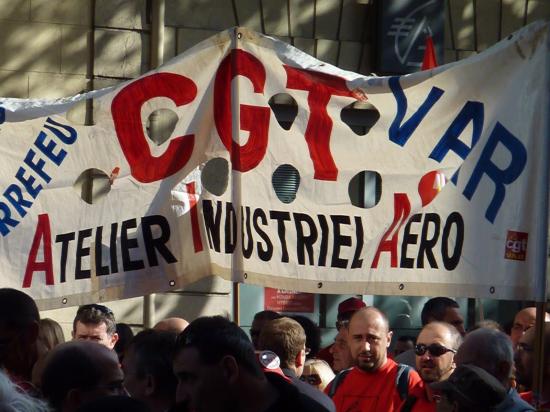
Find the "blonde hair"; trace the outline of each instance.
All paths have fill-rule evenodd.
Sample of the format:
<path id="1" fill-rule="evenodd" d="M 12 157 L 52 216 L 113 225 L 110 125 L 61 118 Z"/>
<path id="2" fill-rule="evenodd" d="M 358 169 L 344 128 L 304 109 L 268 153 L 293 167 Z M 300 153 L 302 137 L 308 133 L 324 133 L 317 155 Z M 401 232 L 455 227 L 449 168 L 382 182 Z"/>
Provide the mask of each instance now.
<path id="1" fill-rule="evenodd" d="M 317 374 L 320 378 L 320 384 L 316 386 L 320 390 L 324 391 L 325 387 L 334 379 L 335 375 L 328 363 L 323 360 L 319 359 L 310 359 L 305 362 L 302 376 L 312 375 Z"/>

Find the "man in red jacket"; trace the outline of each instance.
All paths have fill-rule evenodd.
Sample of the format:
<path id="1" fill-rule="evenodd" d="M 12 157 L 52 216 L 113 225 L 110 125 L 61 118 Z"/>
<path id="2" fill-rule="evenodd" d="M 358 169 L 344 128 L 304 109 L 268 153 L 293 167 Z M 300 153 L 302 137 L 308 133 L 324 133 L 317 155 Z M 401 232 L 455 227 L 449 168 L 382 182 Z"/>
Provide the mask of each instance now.
<path id="1" fill-rule="evenodd" d="M 395 362 L 387 357 L 387 350 L 390 344 L 392 335 L 386 316 L 380 311 L 372 306 L 358 311 L 352 316 L 349 325 L 349 344 L 356 366 L 349 371 L 346 376 L 337 383 L 337 378 L 327 387 L 326 391 L 329 395 L 333 392 L 333 400 L 338 412 L 358 412 L 362 411 L 383 412 L 398 411 L 403 401 L 403 396 L 398 389 L 399 376 L 398 372 L 400 368 Z M 421 379 L 415 371 L 408 369 L 407 381 L 405 382 L 408 392 L 418 391 L 421 384 Z M 337 390 L 331 389 L 332 385 L 337 385 Z"/>

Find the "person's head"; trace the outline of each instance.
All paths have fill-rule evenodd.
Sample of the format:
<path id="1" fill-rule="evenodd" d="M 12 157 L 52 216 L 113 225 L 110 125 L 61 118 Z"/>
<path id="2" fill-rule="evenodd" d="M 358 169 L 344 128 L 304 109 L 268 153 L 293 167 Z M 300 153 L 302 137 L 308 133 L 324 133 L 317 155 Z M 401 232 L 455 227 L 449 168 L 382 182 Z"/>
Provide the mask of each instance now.
<path id="1" fill-rule="evenodd" d="M 72 336 L 73 340 L 89 340 L 97 342 L 105 346 L 110 349 L 114 349 L 115 344 L 118 340 L 118 335 L 116 331 L 116 321 L 113 313 L 107 306 L 96 304 L 89 304 L 80 306 L 74 319 L 73 324 Z"/>
<path id="2" fill-rule="evenodd" d="M 454 356 L 462 342 L 462 338 L 458 331 L 452 325 L 442 322 L 432 322 L 424 326 L 417 339 L 415 347 L 416 361 L 416 369 L 423 380 L 428 383 L 436 382 L 447 379 L 451 374 L 455 368 Z"/>
<path id="3" fill-rule="evenodd" d="M 182 332 L 189 324 L 189 322 L 182 318 L 176 317 L 171 317 L 162 320 L 157 323 L 153 328 L 154 330 L 172 332 L 178 334 Z"/>
<path id="4" fill-rule="evenodd" d="M 314 358 L 320 350 L 321 344 L 321 331 L 317 324 L 310 319 L 304 316 L 300 315 L 293 315 L 291 318 L 293 319 L 301 325 L 305 333 L 306 337 L 306 347 L 308 348 L 307 359 Z"/>
<path id="5" fill-rule="evenodd" d="M 395 344 L 393 352 L 393 355 L 396 356 L 400 354 L 409 350 L 414 349 L 415 344 L 416 342 L 416 338 L 412 336 L 404 335 L 398 338 Z"/>
<path id="6" fill-rule="evenodd" d="M 455 361 L 457 366 L 464 365 L 474 365 L 483 369 L 498 379 L 505 387 L 509 388 L 513 367 L 513 353 L 511 341 L 507 335 L 499 331 L 491 329 L 481 328 L 469 333 L 455 355 Z"/>
<path id="7" fill-rule="evenodd" d="M 172 370 L 172 359 L 177 335 L 171 332 L 164 332 L 151 329 L 139 333 L 130 341 L 122 363 L 124 374 L 124 386 L 132 397 L 144 401 L 154 410 L 167 410 L 175 401 L 175 395 L 177 383 Z"/>
<path id="8" fill-rule="evenodd" d="M 497 322 L 493 320 L 489 319 L 485 319 L 480 321 L 476 323 L 472 329 L 469 331 L 471 332 L 478 329 L 483 328 L 491 329 L 496 330 L 503 332 L 504 332 L 504 330 L 501 325 Z"/>
<path id="9" fill-rule="evenodd" d="M 42 393 L 56 411 L 67 412 L 75 411 L 82 404 L 96 398 L 109 395 L 126 395 L 123 385 L 123 373 L 121 369 L 115 352 L 95 342 L 87 341 L 71 341 L 56 346 L 48 355 L 42 376 Z"/>
<path id="10" fill-rule="evenodd" d="M 52 319 L 48 318 L 44 318 L 39 320 L 39 328 L 38 341 L 46 352 L 52 350 L 56 346 L 60 344 L 65 342 L 65 339 L 63 331 L 59 323 Z"/>
<path id="11" fill-rule="evenodd" d="M 373 372 L 377 370 L 385 364 L 387 360 L 387 350 L 391 342 L 392 333 L 389 329 L 389 325 L 387 317 L 379 310 L 373 307 L 369 307 L 357 311 L 352 317 L 349 324 L 349 330 L 348 343 L 350 347 L 351 353 L 356 365 L 361 369 L 368 372 Z"/>
<path id="12" fill-rule="evenodd" d="M 16 384 L 12 382 L 4 372 L 0 368 L 0 411 L 5 412 L 49 412 L 50 410 L 46 402 L 32 397 L 19 389 Z"/>
<path id="13" fill-rule="evenodd" d="M 303 381 L 323 391 L 330 382 L 334 379 L 335 375 L 331 368 L 324 360 L 318 359 L 310 359 L 305 362 L 304 370 L 300 378 Z"/>
<path id="14" fill-rule="evenodd" d="M 173 370 L 177 379 L 176 402 L 185 404 L 192 410 L 200 410 L 205 412 L 225 410 L 227 406 L 242 401 L 249 395 L 243 383 L 253 380 L 265 382 L 265 377 L 261 369 L 252 344 L 245 332 L 234 323 L 221 316 L 202 317 L 195 320 L 178 336 L 173 364 Z"/>
<path id="15" fill-rule="evenodd" d="M 430 299 L 425 303 L 421 313 L 421 317 L 422 325 L 424 326 L 429 323 L 435 321 L 445 322 L 454 326 L 463 337 L 465 334 L 464 323 L 464 319 L 460 311 L 460 307 L 456 301 L 447 297 L 436 297 Z"/>
<path id="16" fill-rule="evenodd" d="M 366 305 L 363 300 L 356 297 L 351 297 L 341 302 L 338 306 L 337 316 L 336 327 L 338 331 L 341 327 L 347 327 L 351 318 L 355 312 L 367 306 Z"/>
<path id="17" fill-rule="evenodd" d="M 535 329 L 533 326 L 521 336 L 516 347 L 515 356 L 515 376 L 518 383 L 528 388 L 532 388 L 532 383 L 534 368 L 534 364 L 535 360 L 534 356 L 535 338 Z M 543 368 L 544 380 L 550 379 L 550 322 L 545 322 L 545 334 L 544 339 L 545 343 L 544 348 L 545 358 Z"/>
<path id="18" fill-rule="evenodd" d="M 332 367 L 335 372 L 338 372 L 351 367 L 354 365 L 354 361 L 351 352 L 348 342 L 349 333 L 348 328 L 349 325 L 343 326 L 339 329 L 334 341 L 334 344 L 330 347 L 329 351 L 333 357 L 333 362 Z"/>
<path id="19" fill-rule="evenodd" d="M 433 383 L 429 386 L 435 391 L 442 394 L 441 399 L 437 404 L 437 412 L 487 412 L 491 411 L 504 400 L 507 394 L 506 388 L 493 376 L 481 368 L 471 365 L 462 365 L 457 367 L 448 379 Z"/>
<path id="20" fill-rule="evenodd" d="M 536 317 L 536 307 L 528 307 L 521 310 L 515 315 L 510 334 L 510 336 L 514 349 L 518 344 L 521 337 L 527 330 L 531 328 L 535 325 Z M 550 314 L 545 312 L 545 322 L 550 322 Z"/>
<path id="21" fill-rule="evenodd" d="M 273 320 L 264 324 L 259 339 L 258 346 L 259 350 L 269 350 L 275 353 L 279 357 L 281 368 L 292 369 L 298 378 L 302 373 L 306 356 L 306 337 L 305 332 L 301 325 L 293 319 L 286 317 Z"/>
<path id="22" fill-rule="evenodd" d="M 37 343 L 39 331 L 39 322 L 40 318 L 37 306 L 33 299 L 25 293 L 14 289 L 6 288 L 0 288 L 0 369 L 3 368 L 10 374 L 30 381 L 32 368 L 38 358 Z"/>
<path id="23" fill-rule="evenodd" d="M 125 353 L 130 342 L 134 336 L 134 333 L 129 325 L 125 323 L 116 323 L 116 330 L 118 337 L 118 339 L 114 347 L 114 349 L 118 356 L 121 364 L 124 358 Z"/>
<path id="24" fill-rule="evenodd" d="M 280 318 L 282 316 L 278 313 L 273 311 L 268 310 L 264 310 L 255 314 L 250 330 L 250 335 L 254 348 L 258 349 L 258 342 L 261 330 L 264 324 L 272 320 Z"/>

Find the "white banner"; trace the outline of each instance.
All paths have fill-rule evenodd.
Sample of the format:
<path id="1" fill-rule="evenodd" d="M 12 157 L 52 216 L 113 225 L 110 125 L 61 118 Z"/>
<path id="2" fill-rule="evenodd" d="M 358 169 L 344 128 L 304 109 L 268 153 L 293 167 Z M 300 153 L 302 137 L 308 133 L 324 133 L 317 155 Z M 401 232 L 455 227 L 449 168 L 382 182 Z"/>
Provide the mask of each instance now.
<path id="1" fill-rule="evenodd" d="M 240 28 L 223 32 L 142 77 L 105 90 L 56 101 L 0 99 L 0 188 L 0 244 L 1 286 L 21 289 L 33 296 L 45 308 L 130 297 L 178 288 L 212 273 L 236 281 L 304 292 L 463 296 L 508 299 L 545 299 L 548 174 L 548 25 L 536 22 L 477 56 L 432 70 L 399 77 L 366 77 L 327 65 L 280 41 Z M 366 132 L 348 127 L 345 108 L 354 103 L 367 105 L 379 120 Z M 288 115 L 282 128 L 269 104 L 270 98 L 282 94 L 296 103 L 297 116 Z M 85 127 L 70 120 L 89 98 L 93 98 L 93 124 Z M 173 119 L 164 141 L 156 143 L 150 137 L 166 119 Z"/>

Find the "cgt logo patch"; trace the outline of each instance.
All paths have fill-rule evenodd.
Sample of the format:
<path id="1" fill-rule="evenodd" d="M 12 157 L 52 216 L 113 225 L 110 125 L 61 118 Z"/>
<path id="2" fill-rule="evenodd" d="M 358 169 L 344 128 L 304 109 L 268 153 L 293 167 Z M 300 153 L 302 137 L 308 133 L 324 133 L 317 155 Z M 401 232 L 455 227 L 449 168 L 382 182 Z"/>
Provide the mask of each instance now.
<path id="1" fill-rule="evenodd" d="M 506 245 L 505 250 L 505 259 L 517 260 L 526 261 L 526 256 L 528 241 L 528 233 L 522 232 L 518 232 L 509 230 L 507 233 Z"/>

